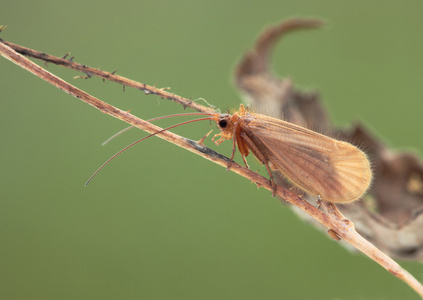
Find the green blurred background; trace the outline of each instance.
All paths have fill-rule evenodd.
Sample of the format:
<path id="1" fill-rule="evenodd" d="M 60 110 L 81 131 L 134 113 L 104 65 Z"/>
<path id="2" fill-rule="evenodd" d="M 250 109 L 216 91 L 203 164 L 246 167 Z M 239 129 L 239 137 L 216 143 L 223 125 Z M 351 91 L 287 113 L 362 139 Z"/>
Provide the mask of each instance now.
<path id="1" fill-rule="evenodd" d="M 86 105 L 1 58 L 0 63 L 0 142 L 0 299 L 419 299 L 414 291 L 363 255 L 351 253 L 303 221 L 264 190 L 212 163 L 156 138 L 149 139 L 115 160 L 97 176 L 86 189 L 82 184 L 112 154 L 146 133 L 132 130 L 103 148 L 100 143 L 126 125 Z M 232 82 L 234 66 L 264 28 L 292 16 L 324 18 L 329 24 L 323 29 L 293 33 L 278 45 L 272 62 L 278 75 L 291 77 L 300 88 L 320 92 L 335 124 L 345 127 L 360 119 L 393 148 L 422 152 L 423 70 L 423 1 L 64 1 L 52 0 L 24 1 L 0 0 L 0 23 L 9 27 L 0 35 L 4 39 L 57 56 L 70 52 L 77 62 L 110 71 L 118 69 L 118 74 L 159 87 L 172 87 L 171 91 L 184 97 L 203 98 L 223 109 L 238 106 L 241 100 Z M 79 73 L 49 64 L 48 69 L 93 95 L 143 118 L 147 118 L 184 111 L 179 105 L 127 88 L 124 93 L 121 86 L 94 78 L 89 80 L 73 79 Z M 196 141 L 211 129 L 205 122 L 179 128 L 175 131 Z M 423 266 L 417 263 L 401 262 L 418 280 L 423 281 Z M 206 144 L 228 156 L 231 148 L 230 142 L 216 148 L 209 139 Z M 174 121 L 166 120 L 157 124 L 164 126 Z M 250 158 L 253 169 L 261 168 Z"/>

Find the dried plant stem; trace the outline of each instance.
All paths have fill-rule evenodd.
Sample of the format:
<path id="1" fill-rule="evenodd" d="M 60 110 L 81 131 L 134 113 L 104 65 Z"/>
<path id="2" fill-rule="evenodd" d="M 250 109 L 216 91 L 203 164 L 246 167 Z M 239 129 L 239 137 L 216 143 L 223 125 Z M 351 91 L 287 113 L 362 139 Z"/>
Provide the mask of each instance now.
<path id="1" fill-rule="evenodd" d="M 93 75 L 139 89 L 179 103 L 202 112 L 214 112 L 209 108 L 205 107 L 184 98 L 168 93 L 163 90 L 140 83 L 106 72 L 87 67 L 62 58 L 55 57 L 0 40 L 0 54 L 11 61 L 37 76 L 43 79 L 71 95 L 95 107 L 101 111 L 147 132 L 154 133 L 161 130 L 161 128 L 134 116 L 129 113 L 114 107 L 88 94 L 66 82 L 37 65 L 12 49 L 9 45 L 26 55 L 29 55 L 81 71 L 87 74 Z M 423 286 L 410 274 L 389 257 L 357 233 L 352 222 L 345 218 L 332 203 L 321 201 L 320 202 L 326 213 L 320 210 L 281 186 L 277 186 L 276 192 L 278 196 L 296 206 L 315 219 L 328 229 L 333 231 L 340 237 L 365 254 L 386 269 L 391 273 L 405 282 L 423 297 Z M 226 168 L 229 162 L 228 158 L 194 141 L 182 137 L 168 131 L 157 134 L 157 136 L 183 148 L 197 154 Z M 272 187 L 271 182 L 264 177 L 236 163 L 231 163 L 230 170 L 254 182 L 259 186 L 271 191 Z"/>
<path id="2" fill-rule="evenodd" d="M 146 94 L 156 95 L 162 98 L 167 99 L 180 104 L 185 107 L 189 107 L 200 112 L 209 113 L 214 113 L 215 111 L 208 107 L 203 106 L 191 100 L 179 96 L 172 93 L 167 92 L 165 88 L 157 88 L 154 86 L 150 86 L 146 84 L 137 82 L 121 76 L 117 75 L 113 71 L 112 73 L 93 68 L 85 65 L 73 62 L 73 57 L 66 59 L 67 54 L 61 58 L 37 51 L 12 43 L 0 39 L 0 43 L 8 46 L 17 52 L 23 55 L 43 60 L 44 62 L 48 63 L 48 62 L 85 73 L 87 76 L 79 76 L 79 78 L 89 78 L 94 76 L 126 86 L 141 90 Z"/>

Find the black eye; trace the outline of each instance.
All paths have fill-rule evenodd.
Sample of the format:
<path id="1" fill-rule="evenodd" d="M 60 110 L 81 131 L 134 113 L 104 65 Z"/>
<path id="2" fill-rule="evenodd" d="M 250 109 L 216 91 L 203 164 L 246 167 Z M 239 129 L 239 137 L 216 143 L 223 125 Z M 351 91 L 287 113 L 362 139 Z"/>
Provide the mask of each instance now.
<path id="1" fill-rule="evenodd" d="M 220 120 L 218 124 L 220 128 L 225 128 L 227 125 L 227 121 L 225 120 Z"/>

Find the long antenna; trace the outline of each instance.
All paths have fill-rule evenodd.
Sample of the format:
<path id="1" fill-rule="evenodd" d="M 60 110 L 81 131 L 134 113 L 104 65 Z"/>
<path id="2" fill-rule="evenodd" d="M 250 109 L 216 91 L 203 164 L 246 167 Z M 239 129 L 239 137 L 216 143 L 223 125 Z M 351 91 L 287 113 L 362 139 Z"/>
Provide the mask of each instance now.
<path id="1" fill-rule="evenodd" d="M 102 143 L 101 145 L 104 146 L 112 140 L 121 134 L 125 132 L 134 127 L 135 126 L 131 125 L 121 130 L 114 134 Z M 149 121 L 151 120 L 146 120 Z"/>
<path id="2" fill-rule="evenodd" d="M 186 121 L 178 124 L 173 125 L 164 129 L 162 129 L 145 137 L 134 142 L 124 148 L 115 154 L 111 157 L 96 170 L 90 177 L 85 184 L 85 186 L 87 186 L 97 173 L 102 169 L 110 162 L 119 155 L 133 146 L 146 139 L 173 128 L 187 124 L 194 122 L 206 120 L 212 120 L 212 117 L 209 117 L 205 118 L 201 118 L 193 120 Z M 210 115 L 208 114 L 203 114 L 206 115 Z M 162 118 L 164 117 L 160 117 L 158 118 Z"/>
<path id="3" fill-rule="evenodd" d="M 183 116 L 202 115 L 211 115 L 207 113 L 181 113 L 179 114 L 175 114 L 158 117 L 147 120 L 147 122 L 150 122 L 158 120 L 172 117 Z M 135 126 L 131 125 L 121 130 L 110 137 L 102 143 L 102 146 L 104 146 L 112 140 L 121 134 L 125 132 L 134 127 Z"/>

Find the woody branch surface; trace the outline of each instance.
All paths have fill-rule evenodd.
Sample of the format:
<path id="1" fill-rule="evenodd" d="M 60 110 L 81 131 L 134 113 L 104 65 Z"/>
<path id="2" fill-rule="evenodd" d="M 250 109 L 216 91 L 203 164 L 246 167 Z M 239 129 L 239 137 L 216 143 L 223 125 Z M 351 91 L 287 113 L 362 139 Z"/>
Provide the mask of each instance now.
<path id="1" fill-rule="evenodd" d="M 143 91 L 146 95 L 156 95 L 162 98 L 178 103 L 185 107 L 189 107 L 200 112 L 209 113 L 214 113 L 213 109 L 198 104 L 190 100 L 174 94 L 167 92 L 165 88 L 158 88 L 123 77 L 116 74 L 116 71 L 112 72 L 108 72 L 93 68 L 86 65 L 77 63 L 73 61 L 74 57 L 67 58 L 68 54 L 66 54 L 61 58 L 15 44 L 1 39 L 0 42 L 8 46 L 16 52 L 26 56 L 42 60 L 47 63 L 51 63 L 71 69 L 84 73 L 86 76 L 78 76 L 78 78 L 89 78 L 94 76 L 123 85 Z"/>
<path id="2" fill-rule="evenodd" d="M 389 257 L 358 234 L 355 230 L 352 222 L 346 219 L 332 203 L 321 202 L 326 213 L 313 206 L 288 190 L 278 185 L 275 192 L 278 196 L 299 208 L 343 239 L 378 263 L 390 272 L 405 282 L 423 297 L 423 286 L 410 274 Z M 16 64 L 76 98 L 98 109 L 102 112 L 150 133 L 157 133 L 163 129 L 104 102 L 68 83 L 34 63 L 10 47 L 11 43 L 0 41 L 0 51 L 1 55 Z M 157 136 L 226 168 L 230 159 L 196 142 L 167 131 L 161 131 Z M 136 88 L 143 87 L 140 89 L 151 91 L 151 93 L 173 101 L 177 100 L 181 104 L 203 112 L 211 112 L 210 108 L 204 107 L 185 98 L 168 93 L 159 89 L 118 76 L 121 83 L 131 87 L 130 82 Z M 271 191 L 272 187 L 271 182 L 266 178 L 236 163 L 232 163 L 230 170 L 254 182 L 259 186 Z M 14 45 L 19 49 L 26 49 L 24 53 L 33 53 L 31 56 L 42 59 L 47 58 L 49 63 L 57 61 L 64 66 L 75 67 L 75 63 L 55 57 L 23 47 Z M 99 77 L 107 79 L 114 78 L 116 75 L 102 71 L 97 71 L 101 73 Z M 86 74 L 86 70 L 96 70 L 80 64 Z M 42 53 L 36 56 L 34 53 Z M 94 71 L 92 75 L 97 76 Z"/>

